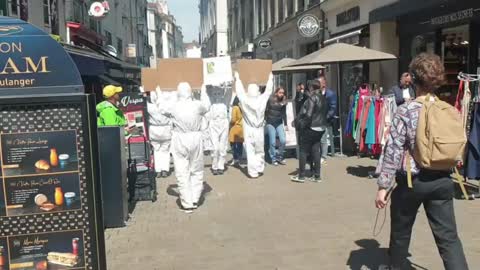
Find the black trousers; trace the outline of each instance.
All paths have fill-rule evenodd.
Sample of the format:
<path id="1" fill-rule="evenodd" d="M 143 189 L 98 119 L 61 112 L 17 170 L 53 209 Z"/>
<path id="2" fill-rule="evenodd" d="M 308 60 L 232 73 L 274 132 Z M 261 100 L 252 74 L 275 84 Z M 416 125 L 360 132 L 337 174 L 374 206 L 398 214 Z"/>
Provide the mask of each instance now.
<path id="1" fill-rule="evenodd" d="M 454 190 L 454 183 L 449 177 L 448 173 L 443 172 L 423 171 L 418 175 L 413 177 L 413 189 L 408 188 L 406 176 L 402 175 L 397 175 L 397 188 L 393 191 L 391 201 L 391 218 L 390 253 L 392 266 L 398 270 L 409 269 L 407 258 L 411 237 L 413 227 L 419 207 L 423 204 L 438 249 L 446 270 L 468 270 L 467 264 L 462 245 L 457 232 L 454 210 L 453 196 Z"/>
<path id="2" fill-rule="evenodd" d="M 320 177 L 321 145 L 321 139 L 325 131 L 320 132 L 309 129 L 306 129 L 301 132 L 300 138 L 299 165 L 299 177 L 305 177 L 306 175 L 305 169 L 307 161 L 307 157 L 309 154 L 313 164 L 313 173 L 315 177 Z"/>

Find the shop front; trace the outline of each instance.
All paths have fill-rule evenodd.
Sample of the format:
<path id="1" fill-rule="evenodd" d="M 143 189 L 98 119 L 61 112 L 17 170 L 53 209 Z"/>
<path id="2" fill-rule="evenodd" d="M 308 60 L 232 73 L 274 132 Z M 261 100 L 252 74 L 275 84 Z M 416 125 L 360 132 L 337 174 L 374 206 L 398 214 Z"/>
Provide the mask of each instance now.
<path id="1" fill-rule="evenodd" d="M 453 104 L 455 101 L 459 83 L 457 76 L 459 72 L 478 73 L 480 72 L 479 60 L 480 38 L 478 31 L 480 23 L 480 1 L 470 0 L 468 1 L 442 1 L 442 5 L 434 5 L 427 8 L 406 14 L 397 18 L 400 41 L 400 71 L 407 71 L 409 63 L 414 57 L 420 53 L 425 52 L 434 53 L 440 56 L 445 66 L 447 84 L 437 92 L 440 98 Z"/>

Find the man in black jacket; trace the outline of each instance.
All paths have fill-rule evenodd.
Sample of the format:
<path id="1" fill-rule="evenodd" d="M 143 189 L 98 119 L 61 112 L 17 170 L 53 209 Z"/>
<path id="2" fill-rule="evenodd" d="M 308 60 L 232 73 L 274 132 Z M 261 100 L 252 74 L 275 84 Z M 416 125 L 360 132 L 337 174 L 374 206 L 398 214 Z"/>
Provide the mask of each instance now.
<path id="1" fill-rule="evenodd" d="M 328 107 L 326 98 L 320 93 L 320 84 L 318 81 L 314 81 L 311 85 L 313 91 L 303 105 L 296 120 L 296 126 L 301 134 L 299 141 L 299 174 L 291 178 L 292 181 L 303 183 L 306 179 L 306 172 L 305 167 L 307 160 L 307 156 L 310 152 L 311 157 L 313 160 L 313 175 L 311 179 L 314 182 L 321 182 L 320 162 L 321 158 L 321 139 L 327 127 L 327 113 Z"/>

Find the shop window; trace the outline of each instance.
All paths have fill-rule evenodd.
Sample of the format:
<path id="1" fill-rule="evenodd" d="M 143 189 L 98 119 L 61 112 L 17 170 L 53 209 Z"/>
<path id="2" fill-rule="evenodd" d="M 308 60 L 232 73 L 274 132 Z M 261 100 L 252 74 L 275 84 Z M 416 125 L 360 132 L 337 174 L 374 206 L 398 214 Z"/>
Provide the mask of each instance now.
<path id="1" fill-rule="evenodd" d="M 43 11 L 44 23 L 46 26 L 50 26 L 50 0 L 44 0 L 43 3 Z"/>
<path id="2" fill-rule="evenodd" d="M 105 31 L 106 43 L 106 45 L 112 45 L 112 35 L 109 31 Z"/>
<path id="3" fill-rule="evenodd" d="M 263 28 L 265 32 L 268 28 L 269 21 L 268 18 L 268 11 L 269 13 L 268 5 L 267 1 L 261 1 L 264 3 L 263 8 L 263 25 L 264 26 Z"/>
<path id="4" fill-rule="evenodd" d="M 294 2 L 296 0 L 287 0 L 287 5 L 288 3 L 287 10 L 287 17 L 289 17 L 293 15 L 294 13 L 295 15 L 295 11 Z"/>
<path id="5" fill-rule="evenodd" d="M 119 38 L 117 38 L 117 51 L 119 57 L 120 55 L 120 58 L 123 54 L 123 40 Z"/>
<path id="6" fill-rule="evenodd" d="M 280 23 L 284 21 L 285 14 L 284 9 L 284 2 L 283 0 L 279 0 L 278 3 L 278 22 Z"/>
<path id="7" fill-rule="evenodd" d="M 270 0 L 270 27 L 272 27 L 273 28 L 276 24 L 276 16 L 277 18 L 275 11 L 275 6 L 277 1 L 275 0 Z"/>
<path id="8" fill-rule="evenodd" d="M 18 16 L 19 10 L 19 0 L 10 0 L 10 5 L 11 15 L 15 15 Z"/>
<path id="9" fill-rule="evenodd" d="M 257 35 L 259 35 L 263 32 L 262 25 L 263 27 L 262 20 L 262 12 L 263 14 L 262 5 L 262 1 L 258 1 L 257 11 L 258 13 L 257 20 L 258 30 Z"/>
<path id="10" fill-rule="evenodd" d="M 455 98 L 458 87 L 458 81 L 457 76 L 459 72 L 467 72 L 468 66 L 468 55 L 470 43 L 469 30 L 468 24 L 456 27 L 443 29 L 441 33 L 441 57 L 444 63 L 447 83 L 443 88 L 439 90 L 439 96 L 444 100 L 453 103 Z"/>
<path id="11" fill-rule="evenodd" d="M 304 11 L 305 7 L 305 0 L 296 0 L 298 1 L 297 4 L 297 11 L 299 12 Z"/>

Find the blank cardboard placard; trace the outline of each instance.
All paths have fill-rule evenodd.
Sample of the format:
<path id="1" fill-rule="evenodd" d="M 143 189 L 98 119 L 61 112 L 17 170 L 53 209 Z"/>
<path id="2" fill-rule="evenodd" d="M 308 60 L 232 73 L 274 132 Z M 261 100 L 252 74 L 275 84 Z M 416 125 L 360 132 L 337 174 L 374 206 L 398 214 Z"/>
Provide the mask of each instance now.
<path id="1" fill-rule="evenodd" d="M 246 88 L 250 84 L 266 85 L 267 81 L 268 81 L 269 75 L 272 71 L 272 60 L 262 60 L 256 59 L 252 60 L 248 59 L 240 59 L 235 63 L 234 68 L 238 72 L 243 83 Z"/>
<path id="2" fill-rule="evenodd" d="M 183 82 L 187 82 L 191 85 L 192 89 L 200 89 L 203 83 L 203 60 L 190 58 L 188 59 L 178 59 L 159 59 L 158 64 L 156 69 L 142 69 L 142 83 L 146 91 L 154 91 L 158 85 L 164 91 L 171 91 L 176 90 L 179 83 Z"/>
<path id="3" fill-rule="evenodd" d="M 160 84 L 160 83 L 157 79 L 157 69 L 146 68 L 142 68 L 141 73 L 141 75 L 142 85 L 145 91 L 155 91 L 156 87 L 161 85 Z"/>

